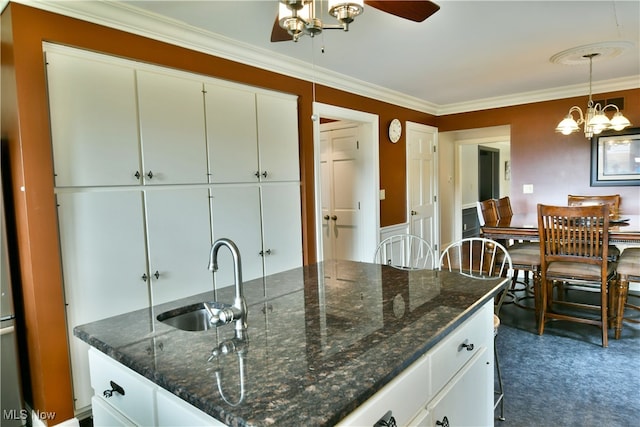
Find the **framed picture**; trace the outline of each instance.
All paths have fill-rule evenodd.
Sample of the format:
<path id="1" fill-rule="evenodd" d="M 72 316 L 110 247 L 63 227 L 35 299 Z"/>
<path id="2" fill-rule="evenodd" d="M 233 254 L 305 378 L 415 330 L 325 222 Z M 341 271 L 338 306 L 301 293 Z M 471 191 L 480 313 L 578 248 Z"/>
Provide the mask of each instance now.
<path id="1" fill-rule="evenodd" d="M 610 132 L 597 135 L 592 138 L 591 161 L 591 186 L 640 186 L 640 128 L 632 128 L 617 132 Z"/>

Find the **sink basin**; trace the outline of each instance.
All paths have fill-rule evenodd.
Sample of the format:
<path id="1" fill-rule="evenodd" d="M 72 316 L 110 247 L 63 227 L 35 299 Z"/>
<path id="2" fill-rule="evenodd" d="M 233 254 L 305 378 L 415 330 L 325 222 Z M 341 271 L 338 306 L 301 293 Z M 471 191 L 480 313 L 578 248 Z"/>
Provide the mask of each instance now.
<path id="1" fill-rule="evenodd" d="M 164 312 L 157 316 L 157 320 L 181 330 L 190 331 L 203 331 L 217 327 L 210 323 L 211 315 L 205 307 L 204 302 L 181 307 Z M 208 302 L 207 304 L 213 309 L 223 309 L 229 305 L 216 302 Z"/>

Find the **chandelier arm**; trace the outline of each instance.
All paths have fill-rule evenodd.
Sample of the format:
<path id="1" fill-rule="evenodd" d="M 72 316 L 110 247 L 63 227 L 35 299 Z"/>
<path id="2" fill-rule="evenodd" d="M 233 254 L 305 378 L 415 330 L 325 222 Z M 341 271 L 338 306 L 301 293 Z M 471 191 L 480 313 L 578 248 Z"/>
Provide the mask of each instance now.
<path id="1" fill-rule="evenodd" d="M 573 111 L 574 112 L 577 112 L 579 115 L 579 119 L 575 122 L 579 125 L 583 124 L 585 121 L 585 119 L 582 110 L 577 106 L 572 106 L 570 109 L 568 114 L 572 116 Z"/>

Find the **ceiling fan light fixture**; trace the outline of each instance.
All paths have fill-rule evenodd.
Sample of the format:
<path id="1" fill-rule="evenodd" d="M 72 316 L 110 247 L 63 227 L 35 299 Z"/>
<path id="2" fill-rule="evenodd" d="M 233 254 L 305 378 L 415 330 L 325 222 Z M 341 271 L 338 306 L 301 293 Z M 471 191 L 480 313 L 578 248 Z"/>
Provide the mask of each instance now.
<path id="1" fill-rule="evenodd" d="M 329 14 L 335 17 L 339 21 L 345 25 L 345 30 L 347 29 L 349 24 L 359 15 L 363 12 L 364 0 L 353 0 L 349 1 L 339 0 L 328 0 L 328 6 Z"/>

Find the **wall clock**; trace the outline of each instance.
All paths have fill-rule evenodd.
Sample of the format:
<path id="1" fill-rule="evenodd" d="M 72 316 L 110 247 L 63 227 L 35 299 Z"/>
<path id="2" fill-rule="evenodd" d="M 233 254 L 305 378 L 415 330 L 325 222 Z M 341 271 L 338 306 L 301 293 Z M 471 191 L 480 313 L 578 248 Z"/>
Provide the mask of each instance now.
<path id="1" fill-rule="evenodd" d="M 389 138 L 392 143 L 397 143 L 399 140 L 401 136 L 402 132 L 402 127 L 401 123 L 398 119 L 394 119 L 390 122 L 389 126 L 388 131 Z"/>

